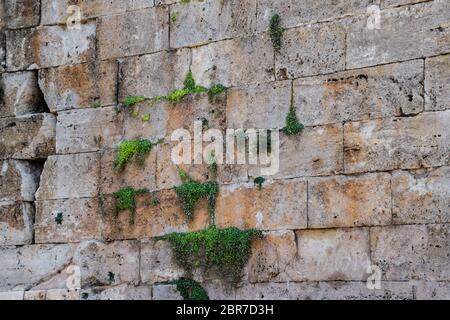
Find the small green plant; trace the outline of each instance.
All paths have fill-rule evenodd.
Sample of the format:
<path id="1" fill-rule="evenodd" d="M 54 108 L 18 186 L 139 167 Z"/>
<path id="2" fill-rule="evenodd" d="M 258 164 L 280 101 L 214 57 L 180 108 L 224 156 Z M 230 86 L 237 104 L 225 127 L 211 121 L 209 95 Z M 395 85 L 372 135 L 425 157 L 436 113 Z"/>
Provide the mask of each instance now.
<path id="1" fill-rule="evenodd" d="M 127 96 L 123 102 L 123 105 L 126 107 L 131 107 L 137 104 L 148 100 L 149 99 L 144 96 Z"/>
<path id="2" fill-rule="evenodd" d="M 62 212 L 59 212 L 56 214 L 55 221 L 58 225 L 61 225 L 63 222 L 63 214 Z"/>
<path id="3" fill-rule="evenodd" d="M 211 270 L 216 271 L 225 280 L 229 283 L 235 286 L 241 281 L 242 275 L 242 271 L 248 260 L 251 252 L 251 244 L 253 240 L 262 237 L 262 232 L 254 229 L 246 230 L 242 230 L 233 227 L 224 229 L 219 229 L 215 226 L 210 226 L 208 229 L 200 231 L 187 233 L 175 233 L 156 238 L 156 239 L 169 241 L 173 249 L 177 264 L 185 270 L 190 276 L 194 270 L 199 269 L 204 272 Z"/>
<path id="4" fill-rule="evenodd" d="M 193 216 L 195 207 L 199 200 L 206 198 L 208 201 L 208 211 L 211 217 L 214 215 L 216 199 L 219 189 L 219 184 L 215 181 L 209 181 L 204 183 L 200 183 L 192 179 L 188 176 L 186 172 L 180 171 L 179 175 L 183 183 L 179 186 L 174 188 L 175 194 L 176 192 L 178 198 L 181 203 L 183 210 L 190 220 Z"/>
<path id="5" fill-rule="evenodd" d="M 91 107 L 94 108 L 100 108 L 101 106 L 101 101 L 97 100 L 93 103 L 92 103 Z"/>
<path id="6" fill-rule="evenodd" d="M 216 158 L 214 150 L 212 150 L 208 155 L 208 162 L 209 168 L 211 172 L 213 177 L 216 178 L 217 176 L 218 169 L 217 158 Z"/>
<path id="7" fill-rule="evenodd" d="M 119 145 L 118 150 L 117 156 L 115 164 L 117 170 L 122 171 L 125 167 L 128 161 L 134 159 L 138 164 L 142 165 L 144 162 L 146 157 L 155 145 L 159 143 L 154 143 L 149 140 L 131 140 L 129 141 L 124 141 Z"/>
<path id="8" fill-rule="evenodd" d="M 296 109 L 292 104 L 289 111 L 289 112 L 286 118 L 286 124 L 285 128 L 282 129 L 283 133 L 287 135 L 296 135 L 301 133 L 304 129 L 304 125 L 299 122 L 296 113 Z"/>
<path id="9" fill-rule="evenodd" d="M 191 279 L 183 278 L 180 279 L 175 281 L 176 286 L 177 290 L 183 298 L 185 300 L 198 300 L 196 301 L 205 300 L 209 300 L 209 297 L 207 293 L 201 285 L 197 282 Z"/>
<path id="10" fill-rule="evenodd" d="M 190 3 L 190 0 L 180 0 L 181 5 L 182 4 L 186 4 Z"/>
<path id="11" fill-rule="evenodd" d="M 270 31 L 269 31 L 272 43 L 274 48 L 276 52 L 279 52 L 282 46 L 282 40 L 283 34 L 285 30 L 280 25 L 280 17 L 278 14 L 274 14 L 271 19 L 270 24 Z"/>
<path id="12" fill-rule="evenodd" d="M 145 114 L 141 116 L 143 117 L 141 118 L 143 122 L 149 122 L 150 120 L 150 116 L 149 114 Z"/>
<path id="13" fill-rule="evenodd" d="M 179 13 L 180 12 L 174 12 L 173 14 L 172 12 L 171 19 L 172 23 L 176 23 Z"/>
<path id="14" fill-rule="evenodd" d="M 263 185 L 266 180 L 266 179 L 262 177 L 258 177 L 254 179 L 254 183 L 257 187 L 258 185 L 258 189 L 261 190 Z"/>
<path id="15" fill-rule="evenodd" d="M 127 187 L 113 193 L 116 203 L 115 204 L 115 217 L 118 217 L 119 213 L 123 211 L 130 210 L 130 223 L 131 225 L 135 223 L 136 205 L 135 200 L 136 202 L 136 196 L 148 193 L 150 191 L 147 189 L 141 189 L 137 190 L 131 187 Z"/>
<path id="16" fill-rule="evenodd" d="M 151 201 L 152 205 L 154 206 L 158 206 L 160 203 L 160 199 L 158 197 L 154 196 L 153 197 Z"/>
<path id="17" fill-rule="evenodd" d="M 166 96 L 166 99 L 171 102 L 178 102 L 190 94 L 189 90 L 187 89 L 178 89 L 173 91 Z"/>

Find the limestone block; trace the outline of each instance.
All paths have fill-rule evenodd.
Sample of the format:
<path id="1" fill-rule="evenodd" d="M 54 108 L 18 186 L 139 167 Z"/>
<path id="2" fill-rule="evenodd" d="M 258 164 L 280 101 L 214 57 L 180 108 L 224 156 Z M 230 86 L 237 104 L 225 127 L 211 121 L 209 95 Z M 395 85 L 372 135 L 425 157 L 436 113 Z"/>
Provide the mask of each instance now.
<path id="1" fill-rule="evenodd" d="M 97 64 L 93 63 L 85 63 L 72 66 L 64 66 L 55 68 L 43 69 L 39 70 L 39 84 L 43 91 L 48 106 L 51 112 L 58 112 L 72 109 L 89 108 L 94 106 L 96 102 L 102 106 L 116 104 L 117 63 L 113 61 L 104 61 Z"/>
<path id="2" fill-rule="evenodd" d="M 354 177 L 352 176 L 338 176 L 330 178 L 314 178 L 308 179 L 308 226 L 312 228 L 322 228 L 343 227 L 366 226 L 390 224 L 392 219 L 391 210 L 391 182 L 390 175 L 385 173 L 373 173 Z"/>
<path id="3" fill-rule="evenodd" d="M 441 56 L 432 58 L 426 60 L 425 71 L 425 88 L 426 92 L 425 99 L 425 110 L 441 110 L 450 109 L 450 55 Z"/>
<path id="4" fill-rule="evenodd" d="M 37 160 L 44 159 L 55 153 L 55 135 L 56 119 L 54 115 L 50 114 L 37 114 L 33 115 L 14 118 L 0 118 L 0 158 L 10 158 L 26 160 Z"/>
<path id="5" fill-rule="evenodd" d="M 40 21 L 40 1 L 28 0 L 6 0 L 5 6 L 6 10 L 6 24 L 7 28 L 11 29 L 15 29 L 31 27 L 38 25 Z"/>
<path id="6" fill-rule="evenodd" d="M 16 201 L 34 201 L 35 197 L 35 193 L 38 187 L 40 175 L 42 169 L 41 165 L 30 162 L 18 160 L 0 160 L 0 201 L 5 201 L 9 200 Z"/>
<path id="7" fill-rule="evenodd" d="M 414 61 L 343 72 L 331 75 L 305 78 L 294 80 L 294 102 L 297 107 L 297 115 L 301 122 L 308 126 L 321 125 L 329 123 L 337 123 L 349 120 L 353 121 L 367 119 L 418 113 L 423 110 L 423 61 Z"/>
<path id="8" fill-rule="evenodd" d="M 448 142 L 450 138 L 448 127 L 450 120 L 450 111 L 423 113 L 415 117 L 392 118 L 360 122 L 346 123 L 344 127 L 344 151 L 345 173 L 352 173 L 383 170 L 402 169 L 413 169 L 423 167 L 439 166 L 449 164 L 450 158 L 450 146 Z"/>
<path id="9" fill-rule="evenodd" d="M 169 47 L 169 26 L 168 22 L 169 16 L 166 8 L 159 7 L 155 8 L 151 8 L 130 12 L 119 15 L 100 17 L 99 22 L 97 36 L 100 57 L 102 60 L 154 52 L 160 51 Z"/>
<path id="10" fill-rule="evenodd" d="M 151 300 L 152 292 L 152 288 L 149 286 L 136 286 L 130 285 L 125 283 L 117 286 L 99 287 L 90 289 L 82 290 L 81 295 L 81 300 L 112 300 L 116 301 L 121 300 Z"/>
<path id="11" fill-rule="evenodd" d="M 244 229 L 255 228 L 266 230 L 303 229 L 307 227 L 307 215 L 306 211 L 307 199 L 306 181 L 300 180 L 290 180 L 286 181 L 266 182 L 260 191 L 253 183 L 241 185 L 231 185 L 221 187 L 217 201 L 216 212 L 216 222 L 219 227 L 228 227 L 232 226 Z"/>
<path id="12" fill-rule="evenodd" d="M 86 152 L 93 152 L 102 149 L 114 147 L 118 145 L 123 136 L 123 118 L 122 114 L 116 112 L 115 107 L 100 108 L 68 111 L 59 113 L 57 118 L 56 133 L 56 152 L 59 154 L 64 154 Z"/>
<path id="13" fill-rule="evenodd" d="M 450 229 L 449 225 L 441 224 L 432 224 L 428 225 L 412 225 L 381 227 L 371 228 L 371 248 L 373 263 L 379 266 L 382 270 L 383 279 L 399 281 L 402 280 L 449 280 L 450 276 L 449 257 L 450 235 Z"/>
<path id="14" fill-rule="evenodd" d="M 450 300 L 450 283 L 446 281 L 445 282 L 423 281 L 415 286 L 415 294 L 417 300 Z"/>
<path id="15" fill-rule="evenodd" d="M 97 153 L 84 153 L 80 154 L 53 156 L 49 157 L 45 164 L 43 172 L 41 176 L 41 183 L 36 195 L 36 200 L 51 200 L 73 198 L 82 198 L 97 197 L 98 192 L 100 168 L 100 155 Z"/>
<path id="16" fill-rule="evenodd" d="M 153 286 L 153 295 L 152 299 L 155 300 L 183 300 L 182 296 L 180 294 L 177 290 L 175 285 L 155 285 L 157 286 Z"/>
<path id="17" fill-rule="evenodd" d="M 0 245 L 22 245 L 31 244 L 33 240 L 33 232 L 34 208 L 32 204 L 27 202 L 0 201 Z"/>
<path id="18" fill-rule="evenodd" d="M 393 219 L 395 224 L 437 223 L 448 223 L 450 220 L 450 167 L 441 167 L 436 169 L 412 171 L 398 171 L 393 174 L 392 181 Z"/>

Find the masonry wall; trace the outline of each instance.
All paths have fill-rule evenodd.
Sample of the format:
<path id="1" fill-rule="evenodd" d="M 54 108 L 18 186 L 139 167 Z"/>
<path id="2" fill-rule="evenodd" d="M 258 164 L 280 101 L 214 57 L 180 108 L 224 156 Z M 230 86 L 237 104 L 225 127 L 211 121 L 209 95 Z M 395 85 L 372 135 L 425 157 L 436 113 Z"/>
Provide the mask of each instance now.
<path id="1" fill-rule="evenodd" d="M 264 231 L 264 239 L 256 241 L 240 287 L 229 291 L 218 277 L 197 277 L 212 299 L 423 299 L 450 298 L 450 1 L 391 0 L 336 1 L 210 0 L 179 3 L 175 0 L 99 0 L 95 1 L 45 0 L 0 0 L 0 298 L 30 299 L 180 299 L 174 286 L 163 283 L 183 276 L 183 270 L 176 265 L 169 244 L 151 238 L 165 234 L 205 229 L 209 223 L 206 204 L 200 204 L 193 221 L 187 221 L 172 187 L 180 184 L 177 167 L 170 161 L 170 135 L 177 127 L 192 130 L 194 120 L 207 119 L 211 128 L 282 128 L 292 100 L 305 130 L 300 136 L 281 136 L 279 173 L 268 178 L 261 191 L 252 183 L 259 174 L 254 167 L 243 165 L 219 165 L 220 190 L 214 219 L 219 227 L 257 228 Z M 159 96 L 181 87 L 189 68 L 200 86 L 222 83 L 230 89 L 211 100 L 205 93 L 187 98 L 175 106 L 165 102 L 138 105 L 139 113 L 151 115 L 147 123 L 127 112 L 118 112 L 123 98 L 134 95 Z M 151 152 L 143 167 L 129 166 L 122 174 L 113 169 L 118 143 L 133 138 L 166 139 Z M 116 218 L 108 196 L 101 206 L 99 194 L 110 194 L 126 186 L 149 189 L 153 194 L 138 196 L 135 226 L 129 226 L 127 212 Z M 280 52 L 275 52 L 268 31 L 270 17 L 278 12 L 285 31 Z M 79 5 L 83 19 L 79 29 L 67 28 L 68 5 Z M 381 9 L 380 29 L 368 28 L 367 7 L 377 4 Z M 381 289 L 369 290 L 366 283 L 372 265 L 381 268 Z M 192 177 L 200 181 L 208 180 L 208 166 L 183 166 Z M 81 290 L 68 290 L 67 281 L 73 273 L 72 265 L 81 268 Z M 152 197 L 159 197 L 159 205 L 150 205 Z"/>

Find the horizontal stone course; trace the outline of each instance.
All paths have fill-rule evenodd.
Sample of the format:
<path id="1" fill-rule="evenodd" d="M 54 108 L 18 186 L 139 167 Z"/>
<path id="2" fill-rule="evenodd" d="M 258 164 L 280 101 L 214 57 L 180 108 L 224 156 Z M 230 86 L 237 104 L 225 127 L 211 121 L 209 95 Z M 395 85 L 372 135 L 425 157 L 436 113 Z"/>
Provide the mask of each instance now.
<path id="1" fill-rule="evenodd" d="M 0 201 L 0 245 L 27 245 L 32 243 L 33 239 L 33 225 L 35 210 L 31 202 L 26 202 Z"/>
<path id="2" fill-rule="evenodd" d="M 41 5 L 40 1 L 28 0 L 4 0 L 5 12 L 5 23 L 7 28 L 11 29 L 15 29 L 31 27 L 38 25 L 40 21 L 40 11 Z"/>
<path id="3" fill-rule="evenodd" d="M 39 185 L 40 174 L 42 169 L 41 164 L 18 160 L 0 160 L 0 201 L 26 201 L 31 202 L 35 200 L 35 193 Z"/>
<path id="4" fill-rule="evenodd" d="M 450 109 L 450 55 L 442 56 L 426 59 L 425 68 L 425 88 L 426 92 L 425 99 L 425 110 L 441 110 Z"/>

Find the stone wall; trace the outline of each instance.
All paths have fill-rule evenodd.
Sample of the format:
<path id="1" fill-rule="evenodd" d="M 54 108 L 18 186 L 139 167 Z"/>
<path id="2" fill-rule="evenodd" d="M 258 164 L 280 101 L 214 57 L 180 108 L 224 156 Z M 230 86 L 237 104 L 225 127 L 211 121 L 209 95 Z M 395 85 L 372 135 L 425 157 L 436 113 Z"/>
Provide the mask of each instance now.
<path id="1" fill-rule="evenodd" d="M 280 136 L 280 172 L 267 178 L 261 191 L 254 186 L 255 169 L 245 165 L 219 165 L 218 174 L 220 188 L 215 215 L 217 226 L 262 229 L 266 237 L 254 242 L 241 286 L 231 290 L 217 277 L 197 277 L 212 299 L 450 299 L 450 2 L 446 0 L 321 0 L 288 1 L 266 0 L 95 0 L 0 0 L 0 299 L 180 299 L 175 287 L 164 282 L 183 277 L 183 270 L 176 265 L 169 244 L 152 238 L 174 232 L 201 230 L 209 224 L 206 204 L 199 207 L 192 222 L 186 219 L 172 187 L 180 184 L 177 167 L 170 160 L 170 134 L 177 128 L 192 129 L 194 120 L 206 118 L 211 128 L 283 128 L 292 101 L 305 128 L 300 136 Z M 147 123 L 120 108 L 124 97 L 135 95 L 155 97 L 182 87 L 185 75 L 190 69 L 199 85 L 224 84 L 229 91 L 210 100 L 206 94 L 186 98 L 175 106 L 162 101 L 150 106 L 142 104 L 139 111 L 151 115 Z M 152 150 L 143 167 L 129 166 L 120 174 L 113 167 L 119 142 L 141 137 L 166 140 Z M 137 198 L 136 223 L 130 226 L 126 212 L 115 218 L 109 199 L 102 204 L 101 194 L 110 194 L 125 186 L 149 189 L 152 193 Z M 268 25 L 273 14 L 278 13 L 285 31 L 280 52 L 274 51 Z M 69 5 L 79 5 L 82 19 L 78 28 L 68 27 Z M 194 178 L 203 182 L 208 176 L 207 165 L 183 167 Z M 381 269 L 381 289 L 368 289 L 367 280 L 375 269 Z M 379 28 L 369 27 L 373 14 L 366 11 L 371 4 L 381 7 Z M 67 284 L 79 270 L 82 289 L 73 289 Z M 149 204 L 155 195 L 161 200 L 157 206 Z"/>

